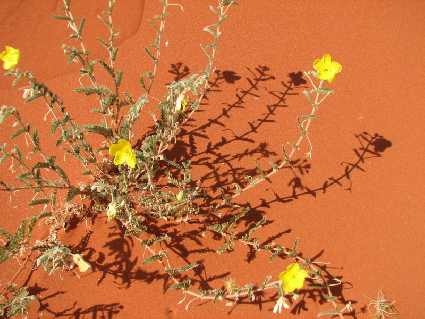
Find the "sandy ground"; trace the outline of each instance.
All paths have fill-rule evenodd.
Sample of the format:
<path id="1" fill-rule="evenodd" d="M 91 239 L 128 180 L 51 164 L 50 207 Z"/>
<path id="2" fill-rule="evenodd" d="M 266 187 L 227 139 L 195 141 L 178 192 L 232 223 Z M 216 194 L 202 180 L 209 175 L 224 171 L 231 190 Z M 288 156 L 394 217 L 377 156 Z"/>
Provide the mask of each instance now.
<path id="1" fill-rule="evenodd" d="M 425 114 L 421 92 L 424 86 L 425 26 L 425 1 L 314 1 L 244 0 L 233 10 L 224 25 L 217 66 L 226 79 L 213 77 L 217 87 L 208 95 L 208 100 L 171 154 L 178 159 L 193 158 L 195 175 L 213 187 L 231 184 L 253 170 L 258 158 L 265 165 L 280 153 L 281 145 L 296 138 L 296 118 L 309 111 L 301 92 L 306 85 L 289 73 L 311 69 L 313 59 L 329 51 L 343 66 L 343 71 L 331 85 L 337 92 L 325 102 L 312 128 L 313 158 L 307 162 L 300 159 L 296 177 L 288 170 L 276 175 L 268 182 L 240 197 L 240 201 L 250 203 L 255 213 L 262 214 L 272 222 L 257 235 L 264 241 L 276 234 L 281 235 L 275 240 L 289 246 L 297 237 L 306 256 L 320 255 L 319 260 L 331 263 L 333 273 L 343 276 L 345 297 L 356 302 L 357 318 L 367 317 L 360 310 L 381 289 L 396 302 L 402 318 L 421 318 L 423 310 L 425 252 L 424 225 L 423 164 L 425 157 L 423 121 Z M 138 244 L 122 237 L 116 226 L 99 217 L 93 225 L 83 226 L 65 235 L 65 239 L 76 245 L 85 234 L 88 240 L 79 247 L 95 270 L 79 279 L 72 273 L 48 275 L 40 271 L 30 275 L 27 283 L 43 302 L 32 307 L 30 318 L 221 318 L 271 318 L 273 303 L 239 306 L 231 310 L 220 304 L 193 305 L 188 313 L 177 303 L 181 297 L 178 292 L 163 292 L 164 281 L 155 265 L 143 266 L 141 262 L 143 251 Z M 30 70 L 62 95 L 73 115 L 87 124 L 94 119 L 87 101 L 71 93 L 71 89 L 78 86 L 76 66 L 66 64 L 61 48 L 67 33 L 64 24 L 50 17 L 59 12 L 60 0 L 1 0 L 0 5 L 0 46 L 9 44 L 22 49 L 20 68 Z M 172 81 L 178 71 L 199 72 L 206 61 L 198 45 L 209 38 L 200 30 L 214 19 L 206 7 L 211 1 L 180 0 L 185 12 L 172 7 L 166 30 L 167 48 L 163 48 L 159 76 L 152 95 L 163 96 L 162 84 Z M 157 1 L 120 0 L 114 18 L 121 35 L 119 46 L 119 66 L 125 71 L 124 86 L 135 95 L 141 93 L 137 77 L 150 66 L 143 50 L 153 35 L 147 22 L 159 9 Z M 190 261 L 204 260 L 205 266 L 204 280 L 212 287 L 219 287 L 225 277 L 232 276 L 239 283 L 262 280 L 268 274 L 275 277 L 286 265 L 279 261 L 270 263 L 264 255 L 247 262 L 247 249 L 239 246 L 235 253 L 223 256 L 199 253 L 199 246 L 188 238 L 182 237 L 176 250 Z M 44 109 L 42 104 L 24 105 L 20 100 L 21 91 L 10 88 L 9 80 L 1 78 L 0 83 L 1 104 L 16 105 L 28 120 L 38 124 L 47 149 L 56 152 L 49 142 L 49 130 L 43 122 Z M 87 18 L 87 45 L 94 56 L 105 56 L 95 38 L 106 31 L 96 18 L 106 2 L 74 0 L 74 13 Z M 0 198 L 5 204 L 1 210 L 0 225 L 12 231 L 22 218 L 38 211 L 26 209 L 24 194 L 9 201 L 9 196 L 3 193 Z M 324 308 L 307 296 L 304 309 L 298 314 L 284 314 L 285 318 L 315 318 L 318 309 Z M 0 267 L 2 282 L 14 272 L 16 265 L 7 263 Z M 138 130 L 140 136 L 151 122 L 147 112 Z M 1 140 L 6 142 L 9 132 L 3 126 L 0 131 Z M 207 238 L 203 244 L 214 249 L 219 243 Z M 72 172 L 75 163 L 68 161 L 67 168 Z M 0 172 L 2 178 L 8 173 L 4 166 Z"/>

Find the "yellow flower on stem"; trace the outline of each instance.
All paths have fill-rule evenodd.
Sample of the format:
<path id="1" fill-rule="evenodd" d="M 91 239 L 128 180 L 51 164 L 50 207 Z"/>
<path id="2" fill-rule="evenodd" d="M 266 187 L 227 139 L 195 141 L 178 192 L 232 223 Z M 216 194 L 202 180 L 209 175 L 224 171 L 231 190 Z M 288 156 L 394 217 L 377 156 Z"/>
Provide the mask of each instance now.
<path id="1" fill-rule="evenodd" d="M 296 289 L 300 289 L 303 287 L 305 279 L 308 277 L 308 272 L 301 267 L 298 263 L 290 263 L 283 272 L 280 273 L 279 278 L 283 290 L 285 294 L 293 293 Z"/>
<path id="2" fill-rule="evenodd" d="M 18 64 L 20 56 L 20 50 L 12 47 L 10 46 L 5 46 L 5 50 L 3 50 L 0 54 L 0 58 L 3 62 L 3 67 L 6 71 L 13 68 Z"/>
<path id="3" fill-rule="evenodd" d="M 318 79 L 328 81 L 329 83 L 332 82 L 336 75 L 342 71 L 342 65 L 336 61 L 332 61 L 332 58 L 330 54 L 324 54 L 323 57 L 316 59 L 313 63 L 313 67 L 316 71 Z"/>
<path id="4" fill-rule="evenodd" d="M 117 143 L 111 144 L 109 147 L 109 154 L 114 157 L 114 164 L 118 166 L 124 164 L 125 164 L 131 168 L 135 168 L 137 162 L 136 155 L 132 148 L 131 144 L 127 140 L 123 139 L 119 139 Z"/>

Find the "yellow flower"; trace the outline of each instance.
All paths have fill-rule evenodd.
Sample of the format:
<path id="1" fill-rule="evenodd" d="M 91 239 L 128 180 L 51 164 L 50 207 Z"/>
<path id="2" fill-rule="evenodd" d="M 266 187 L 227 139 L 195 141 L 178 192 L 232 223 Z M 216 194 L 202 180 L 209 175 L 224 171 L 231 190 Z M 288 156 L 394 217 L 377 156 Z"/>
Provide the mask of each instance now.
<path id="1" fill-rule="evenodd" d="M 114 164 L 118 166 L 124 164 L 128 165 L 131 168 L 135 168 L 137 162 L 136 157 L 136 155 L 132 148 L 130 142 L 124 139 L 120 139 L 117 143 L 111 144 L 109 147 L 109 154 L 113 156 L 114 156 Z"/>
<path id="2" fill-rule="evenodd" d="M 5 46 L 5 50 L 0 53 L 0 58 L 3 62 L 3 68 L 6 70 L 13 68 L 18 64 L 20 56 L 20 50 L 12 47 L 10 46 Z"/>
<path id="3" fill-rule="evenodd" d="M 328 81 L 329 83 L 332 82 L 336 74 L 340 73 L 342 70 L 342 65 L 336 61 L 332 61 L 331 55 L 330 54 L 326 54 L 321 57 L 322 58 L 316 59 L 313 63 L 313 68 L 316 70 L 318 79 Z"/>
<path id="4" fill-rule="evenodd" d="M 176 102 L 175 109 L 177 112 L 184 111 L 185 111 L 186 108 L 188 103 L 188 99 L 186 98 L 184 93 L 182 93 L 177 97 Z"/>
<path id="5" fill-rule="evenodd" d="M 298 263 L 290 263 L 283 272 L 280 273 L 279 278 L 283 290 L 286 295 L 293 292 L 297 289 L 301 289 L 304 284 L 305 278 L 308 277 L 308 272 L 302 268 L 300 266 Z"/>
<path id="6" fill-rule="evenodd" d="M 83 257 L 79 254 L 72 254 L 72 258 L 74 263 L 78 266 L 80 272 L 85 272 L 91 268 L 91 265 L 83 259 Z"/>

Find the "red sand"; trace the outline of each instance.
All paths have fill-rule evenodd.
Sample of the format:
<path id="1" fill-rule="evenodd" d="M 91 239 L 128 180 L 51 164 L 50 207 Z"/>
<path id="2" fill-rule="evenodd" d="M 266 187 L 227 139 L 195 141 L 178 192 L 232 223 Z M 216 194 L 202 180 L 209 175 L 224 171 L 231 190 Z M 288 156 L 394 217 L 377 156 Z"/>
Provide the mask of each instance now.
<path id="1" fill-rule="evenodd" d="M 320 260 L 329 262 L 335 267 L 334 272 L 353 285 L 343 293 L 347 299 L 355 300 L 358 311 L 381 289 L 396 302 L 403 318 L 420 318 L 423 311 L 425 251 L 424 227 L 423 164 L 425 154 L 423 122 L 425 111 L 420 93 L 425 85 L 423 68 L 425 52 L 425 2 L 416 0 L 400 2 L 342 1 L 256 1 L 250 0 L 234 8 L 226 22 L 218 56 L 218 69 L 235 71 L 241 78 L 233 83 L 220 83 L 218 92 L 211 92 L 204 112 L 197 113 L 195 124 L 200 126 L 219 116 L 222 125 L 214 124 L 205 126 L 204 137 L 195 135 L 193 142 L 196 146 L 194 157 L 196 176 L 205 176 L 214 168 L 220 175 L 219 180 L 207 179 L 206 184 L 231 183 L 255 167 L 255 160 L 267 153 L 274 159 L 280 151 L 280 145 L 294 138 L 296 115 L 309 112 L 302 95 L 287 95 L 283 106 L 254 132 L 250 132 L 249 123 L 263 118 L 268 105 L 276 104 L 289 80 L 288 73 L 310 68 L 313 59 L 329 51 L 343 66 L 343 71 L 331 85 L 337 92 L 321 107 L 319 120 L 314 122 L 311 134 L 314 149 L 310 169 L 301 178 L 302 187 L 295 190 L 306 195 L 293 196 L 293 175 L 287 171 L 278 174 L 267 184 L 246 193 L 240 200 L 249 202 L 273 222 L 257 234 L 264 240 L 277 233 L 291 229 L 277 240 L 289 246 L 295 238 L 301 238 L 301 249 L 306 256 L 313 256 L 324 250 Z M 156 265 L 141 266 L 143 250 L 136 243 L 121 238 L 116 227 L 100 218 L 90 227 L 93 231 L 83 252 L 96 270 L 78 280 L 73 273 L 47 275 L 41 271 L 34 273 L 27 284 L 44 301 L 41 309 L 34 303 L 29 318 L 226 318 L 229 309 L 220 304 L 193 305 L 188 313 L 178 304 L 181 295 L 174 291 L 163 293 L 164 279 L 153 279 L 159 269 Z M 60 47 L 67 35 L 64 25 L 50 17 L 59 12 L 60 0 L 2 0 L 0 4 L 0 45 L 10 44 L 22 50 L 21 69 L 31 70 L 63 96 L 73 114 L 85 122 L 90 122 L 87 103 L 69 92 L 77 85 L 78 69 L 73 65 L 66 65 Z M 153 95 L 162 96 L 161 84 L 171 81 L 170 65 L 182 62 L 193 72 L 199 71 L 205 61 L 198 44 L 208 38 L 200 30 L 214 19 L 207 9 L 208 1 L 181 0 L 185 13 L 172 7 L 166 34 L 169 45 L 162 52 L 159 78 Z M 121 33 L 119 64 L 126 72 L 124 85 L 135 95 L 139 94 L 138 77 L 148 65 L 143 48 L 151 38 L 152 32 L 146 22 L 159 11 L 158 1 L 119 1 L 115 22 Z M 217 288 L 229 273 L 240 283 L 262 279 L 269 274 L 276 276 L 284 266 L 278 261 L 271 263 L 261 254 L 250 263 L 246 263 L 247 250 L 239 246 L 235 253 L 223 256 L 186 252 L 190 261 L 204 260 L 209 285 Z M 75 15 L 86 15 L 90 50 L 96 55 L 105 55 L 94 39 L 105 30 L 96 18 L 106 1 L 75 1 Z M 42 126 L 42 137 L 49 137 L 41 119 L 45 111 L 41 104 L 23 105 L 19 100 L 20 92 L 10 88 L 8 79 L 0 79 L 1 104 L 15 104 L 25 116 Z M 25 209 L 25 196 L 18 196 L 1 211 L 0 226 L 13 230 L 22 218 L 38 211 Z M 244 98 L 241 108 L 232 107 L 229 118 L 220 116 L 222 108 L 237 101 L 236 94 L 250 88 L 247 78 L 254 79 L 250 71 L 259 66 L 267 66 L 274 79 L 263 81 Z M 356 136 L 364 132 L 384 137 L 369 147 L 381 156 L 371 158 L 368 154 L 347 179 L 344 169 L 348 163 L 357 163 L 358 157 L 352 150 L 361 148 Z M 272 318 L 272 302 L 260 305 L 240 305 L 231 311 L 231 318 Z M 307 312 L 301 311 L 297 318 L 315 318 L 319 304 L 306 298 Z M 83 226 L 66 234 L 67 241 L 76 244 L 87 231 Z M 14 272 L 13 264 L 7 263 L 0 267 L 3 283 Z M 181 243 L 181 251 L 202 248 L 186 237 Z M 219 144 L 223 136 L 229 140 L 245 133 L 252 141 L 233 141 L 223 145 Z M 323 183 L 332 178 L 341 182 L 322 190 Z M 217 247 L 218 241 L 204 240 L 207 247 Z M 3 142 L 9 133 L 2 127 L 0 135 Z M 215 145 L 212 152 L 206 152 L 207 141 Z M 228 172 L 230 165 L 238 170 L 234 177 Z M 231 154 L 242 154 L 247 149 L 247 154 L 238 159 Z M 0 193 L 0 200 L 7 201 L 8 195 Z M 144 126 L 149 124 L 149 116 L 145 116 Z M 293 93 L 300 93 L 303 88 L 295 88 Z M 385 148 L 387 139 L 393 146 Z M 367 316 L 358 312 L 358 319 Z M 7 173 L 2 167 L 1 177 Z M 282 199 L 277 202 L 275 193 Z"/>

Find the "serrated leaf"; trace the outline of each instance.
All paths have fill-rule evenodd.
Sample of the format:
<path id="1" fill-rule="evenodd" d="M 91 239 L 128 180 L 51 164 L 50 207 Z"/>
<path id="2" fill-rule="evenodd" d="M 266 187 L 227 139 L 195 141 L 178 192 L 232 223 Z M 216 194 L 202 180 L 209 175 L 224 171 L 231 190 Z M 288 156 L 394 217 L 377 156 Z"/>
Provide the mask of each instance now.
<path id="1" fill-rule="evenodd" d="M 72 19 L 66 16 L 61 16 L 53 15 L 52 17 L 55 19 L 60 20 L 64 20 L 69 21 Z"/>
<path id="2" fill-rule="evenodd" d="M 0 227 L 0 236 L 7 240 L 8 241 L 12 239 L 13 235 L 11 233 L 4 229 Z"/>
<path id="3" fill-rule="evenodd" d="M 116 71 L 115 74 L 114 81 L 115 79 L 116 86 L 120 86 L 122 81 L 123 73 L 122 71 Z"/>
<path id="4" fill-rule="evenodd" d="M 22 180 L 28 179 L 31 175 L 32 177 L 32 173 L 24 173 L 19 175 L 18 174 L 17 179 Z"/>
<path id="5" fill-rule="evenodd" d="M 145 48 L 145 51 L 148 55 L 154 62 L 155 64 L 157 61 L 157 59 L 156 58 L 151 51 L 147 48 Z"/>
<path id="6" fill-rule="evenodd" d="M 103 47 L 107 48 L 108 46 L 108 44 L 101 38 L 97 38 L 97 39 Z"/>
<path id="7" fill-rule="evenodd" d="M 115 47 L 111 49 L 111 57 L 112 61 L 115 61 L 118 53 L 118 48 L 115 48 Z"/>
<path id="8" fill-rule="evenodd" d="M 97 125 L 87 125 L 83 127 L 89 132 L 94 133 L 96 133 L 102 135 L 106 137 L 110 137 L 113 136 L 113 132 L 112 129 Z"/>
<path id="9" fill-rule="evenodd" d="M 51 127 L 51 132 L 54 133 L 55 133 L 57 129 L 61 123 L 61 121 L 59 120 L 54 120 L 53 122 L 52 120 Z"/>
<path id="10" fill-rule="evenodd" d="M 113 77 L 114 77 L 114 72 L 113 70 L 105 61 L 101 60 L 97 60 L 98 64 L 99 64 L 104 67 L 105 70 Z"/>
<path id="11" fill-rule="evenodd" d="M 10 256 L 11 255 L 8 249 L 4 247 L 0 246 L 0 263 L 1 263 L 7 260 Z"/>
<path id="12" fill-rule="evenodd" d="M 80 24 L 78 28 L 78 35 L 81 36 L 85 25 L 85 20 L 86 22 L 85 18 L 82 18 Z"/>
<path id="13" fill-rule="evenodd" d="M 110 93 L 110 91 L 108 88 L 102 87 L 78 87 L 80 88 L 75 88 L 73 91 L 77 93 L 81 93 L 86 95 L 88 96 L 94 94 L 100 95 L 104 95 Z"/>
<path id="14" fill-rule="evenodd" d="M 195 263 L 191 263 L 193 264 L 188 264 L 182 267 L 178 268 L 166 269 L 166 272 L 170 274 L 175 275 L 175 274 L 185 272 L 195 268 L 199 266 L 199 264 Z"/>
<path id="15" fill-rule="evenodd" d="M 51 168 L 51 163 L 47 162 L 38 162 L 33 166 L 32 171 L 33 171 L 37 169 L 44 168 Z"/>
<path id="16" fill-rule="evenodd" d="M 60 138 L 59 137 L 55 144 L 57 146 L 58 146 L 64 142 L 64 139 L 62 135 Z"/>
<path id="17" fill-rule="evenodd" d="M 143 264 L 150 264 L 156 261 L 161 260 L 166 256 L 165 253 L 161 252 L 161 253 L 156 254 L 144 259 Z"/>
<path id="18" fill-rule="evenodd" d="M 2 124 L 6 118 L 13 114 L 15 112 L 15 108 L 12 107 L 2 106 L 0 110 L 0 124 Z"/>
<path id="19" fill-rule="evenodd" d="M 45 198 L 43 199 L 38 199 L 32 200 L 30 201 L 29 206 L 33 206 L 37 205 L 48 204 L 50 201 L 50 199 Z"/>
<path id="20" fill-rule="evenodd" d="M 34 129 L 34 130 L 31 135 L 34 145 L 34 150 L 38 151 L 39 149 L 40 151 L 40 142 L 39 137 L 38 130 Z"/>
<path id="21" fill-rule="evenodd" d="M 317 90 L 319 93 L 328 94 L 326 93 L 331 94 L 335 91 L 333 89 L 327 88 L 319 88 Z"/>
<path id="22" fill-rule="evenodd" d="M 11 136 L 12 139 L 16 138 L 22 134 L 26 132 L 28 132 L 29 128 L 29 126 L 25 127 L 19 129 L 14 132 Z"/>
<path id="23" fill-rule="evenodd" d="M 67 175 L 63 169 L 57 165 L 54 165 L 54 169 L 57 174 L 65 181 L 69 184 L 70 183 L 69 179 Z"/>
<path id="24" fill-rule="evenodd" d="M 11 154 L 5 153 L 4 154 L 3 153 L 1 157 L 0 155 L 0 164 L 4 163 L 2 162 L 4 161 L 11 156 L 9 155 Z"/>
<path id="25" fill-rule="evenodd" d="M 183 290 L 187 290 L 190 286 L 191 285 L 191 281 L 192 280 L 188 279 L 172 285 L 171 284 L 170 288 L 175 289 Z"/>
<path id="26" fill-rule="evenodd" d="M 91 170 L 87 169 L 84 169 L 82 173 L 82 175 L 91 175 L 92 174 Z"/>
<path id="27" fill-rule="evenodd" d="M 70 201 L 76 196 L 81 193 L 79 188 L 73 187 L 71 187 L 68 192 L 66 197 L 66 201 L 68 202 Z"/>
<path id="28" fill-rule="evenodd" d="M 22 160 L 23 156 L 22 157 L 22 152 L 20 150 L 18 146 L 14 146 L 12 150 L 12 154 L 13 153 L 17 156 L 19 160 Z"/>

